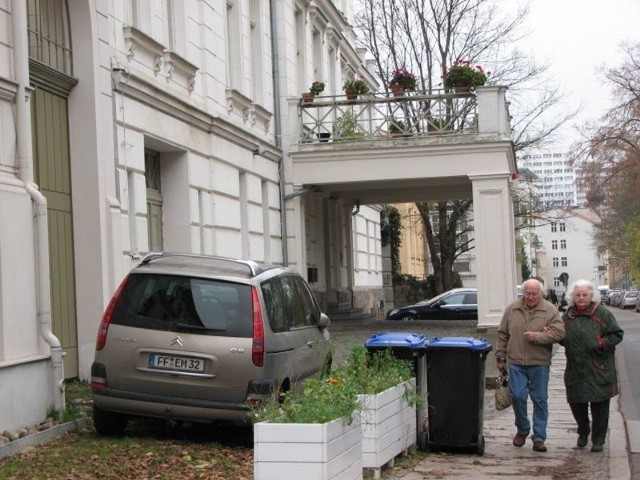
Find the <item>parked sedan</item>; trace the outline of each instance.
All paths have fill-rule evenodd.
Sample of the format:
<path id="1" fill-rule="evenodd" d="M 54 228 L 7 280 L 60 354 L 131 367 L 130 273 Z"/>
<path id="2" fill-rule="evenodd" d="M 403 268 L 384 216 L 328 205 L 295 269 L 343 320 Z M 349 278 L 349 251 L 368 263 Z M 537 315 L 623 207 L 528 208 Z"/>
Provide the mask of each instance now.
<path id="1" fill-rule="evenodd" d="M 474 288 L 457 288 L 448 291 L 431 299 L 424 300 L 416 304 L 394 309 L 387 313 L 387 319 L 392 320 L 475 320 L 478 318 L 477 303 L 477 290 Z"/>
<path id="2" fill-rule="evenodd" d="M 620 307 L 624 309 L 629 308 L 634 308 L 638 300 L 639 295 L 639 291 L 626 291 L 620 303 L 621 303 Z"/>

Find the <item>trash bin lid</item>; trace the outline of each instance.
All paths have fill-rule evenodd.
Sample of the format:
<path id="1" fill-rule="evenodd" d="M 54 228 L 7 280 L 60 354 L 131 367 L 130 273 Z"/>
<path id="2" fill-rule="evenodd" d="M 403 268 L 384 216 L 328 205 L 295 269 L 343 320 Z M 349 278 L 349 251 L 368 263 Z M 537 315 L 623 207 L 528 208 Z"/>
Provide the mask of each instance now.
<path id="1" fill-rule="evenodd" d="M 428 336 L 421 334 L 405 332 L 378 332 L 371 335 L 364 345 L 366 348 L 373 347 L 377 348 L 394 347 L 394 348 L 401 347 L 409 349 L 424 349 L 428 341 Z"/>
<path id="2" fill-rule="evenodd" d="M 471 337 L 435 337 L 429 341 L 427 345 L 427 349 L 443 347 L 454 348 L 464 348 L 472 350 L 481 350 L 479 351 L 489 350 L 492 348 L 486 339 L 478 339 Z"/>

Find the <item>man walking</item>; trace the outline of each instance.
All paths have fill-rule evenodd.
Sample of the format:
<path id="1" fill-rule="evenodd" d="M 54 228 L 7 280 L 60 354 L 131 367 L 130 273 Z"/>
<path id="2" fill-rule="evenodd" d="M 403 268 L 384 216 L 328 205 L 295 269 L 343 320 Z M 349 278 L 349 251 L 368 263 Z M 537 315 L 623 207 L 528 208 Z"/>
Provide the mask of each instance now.
<path id="1" fill-rule="evenodd" d="M 498 371 L 503 371 L 508 368 L 509 382 L 517 431 L 513 439 L 513 446 L 523 447 L 532 428 L 533 450 L 537 452 L 547 452 L 545 444 L 548 415 L 548 385 L 553 343 L 558 342 L 564 338 L 564 326 L 557 308 L 551 303 L 543 298 L 543 284 L 534 278 L 523 282 L 523 296 L 506 307 L 497 334 L 496 358 Z M 533 404 L 533 416 L 530 424 L 527 412 L 527 405 L 529 396 Z"/>

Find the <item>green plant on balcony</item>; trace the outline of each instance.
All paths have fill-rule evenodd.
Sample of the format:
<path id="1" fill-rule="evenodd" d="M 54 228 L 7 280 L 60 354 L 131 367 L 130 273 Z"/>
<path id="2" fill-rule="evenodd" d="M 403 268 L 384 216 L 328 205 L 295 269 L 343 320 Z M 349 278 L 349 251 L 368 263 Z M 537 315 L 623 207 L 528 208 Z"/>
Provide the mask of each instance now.
<path id="1" fill-rule="evenodd" d="M 369 92 L 369 89 L 366 83 L 361 79 L 355 78 L 348 80 L 344 83 L 343 88 L 345 94 L 349 97 L 357 97 L 357 95 L 365 94 Z"/>
<path id="2" fill-rule="evenodd" d="M 346 110 L 341 116 L 337 118 L 332 127 L 334 141 L 337 140 L 363 137 L 365 133 L 359 126 L 355 114 L 350 110 Z"/>
<path id="3" fill-rule="evenodd" d="M 408 123 L 404 121 L 392 117 L 389 121 L 388 131 L 391 135 L 396 136 L 403 135 L 401 136 L 407 135 L 410 131 L 410 127 Z"/>
<path id="4" fill-rule="evenodd" d="M 303 103 L 310 103 L 314 101 L 315 96 L 323 92 L 325 88 L 324 82 L 320 81 L 314 81 L 311 85 L 308 92 L 302 92 Z"/>
<path id="5" fill-rule="evenodd" d="M 469 62 L 458 59 L 450 69 L 446 73 L 444 79 L 444 86 L 447 88 L 468 89 L 470 88 L 484 85 L 487 81 L 488 77 L 488 73 L 485 73 L 482 67 L 478 65 L 472 67 Z"/>
<path id="6" fill-rule="evenodd" d="M 409 72 L 406 68 L 402 67 L 394 70 L 389 81 L 389 85 L 391 89 L 394 89 L 395 87 L 400 88 L 404 91 L 410 91 L 415 90 L 416 86 L 416 79 L 415 75 Z"/>
<path id="7" fill-rule="evenodd" d="M 311 86 L 309 90 L 309 92 L 315 95 L 318 95 L 324 91 L 325 87 L 325 83 L 321 81 L 314 81 Z"/>

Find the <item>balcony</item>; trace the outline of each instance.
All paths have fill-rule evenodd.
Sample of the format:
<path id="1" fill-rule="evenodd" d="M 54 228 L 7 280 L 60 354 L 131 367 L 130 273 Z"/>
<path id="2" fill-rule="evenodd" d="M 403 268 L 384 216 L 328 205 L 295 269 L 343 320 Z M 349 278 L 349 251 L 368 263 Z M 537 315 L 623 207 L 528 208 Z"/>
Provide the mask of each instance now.
<path id="1" fill-rule="evenodd" d="M 488 86 L 465 93 L 453 93 L 442 91 L 411 93 L 399 97 L 384 93 L 376 93 L 349 100 L 344 95 L 317 97 L 312 103 L 292 102 L 290 114 L 299 120 L 292 133 L 290 154 L 292 159 L 293 181 L 297 188 L 309 188 L 329 194 L 334 198 L 344 198 L 364 204 L 439 199 L 472 198 L 471 177 L 481 175 L 510 175 L 515 173 L 515 163 L 504 87 Z"/>

